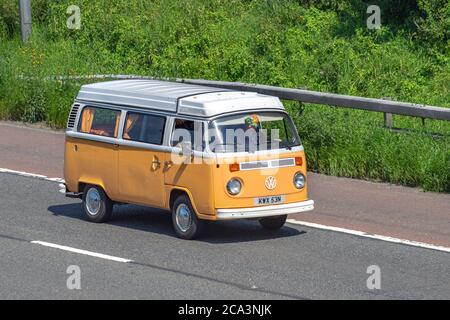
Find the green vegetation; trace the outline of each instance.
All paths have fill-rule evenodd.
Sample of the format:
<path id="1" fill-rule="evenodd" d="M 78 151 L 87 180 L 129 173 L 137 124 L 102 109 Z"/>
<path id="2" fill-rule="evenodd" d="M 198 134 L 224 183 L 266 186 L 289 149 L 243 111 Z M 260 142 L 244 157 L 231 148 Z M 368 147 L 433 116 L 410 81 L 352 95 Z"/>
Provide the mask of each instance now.
<path id="1" fill-rule="evenodd" d="M 0 118 L 30 121 L 46 121 L 50 126 L 64 127 L 70 105 L 81 83 L 28 80 L 53 75 L 119 74 L 137 74 L 161 77 L 188 77 L 260 83 L 379 98 L 386 97 L 397 100 L 450 107 L 450 2 L 446 0 L 375 0 L 370 3 L 381 7 L 382 29 L 369 31 L 366 26 L 368 4 L 357 0 L 299 0 L 295 1 L 205 0 L 134 0 L 76 0 L 82 15 L 81 30 L 69 30 L 66 26 L 67 8 L 74 0 L 33 0 L 34 34 L 26 45 L 20 42 L 17 0 L 3 0 L 0 7 Z M 450 126 L 448 122 L 427 120 L 423 126 L 420 119 L 394 116 L 394 125 L 410 131 L 398 133 L 383 129 L 382 115 L 369 112 L 287 102 L 287 106 L 297 123 L 312 170 L 335 175 L 383 181 L 421 187 L 426 190 L 450 192 Z"/>

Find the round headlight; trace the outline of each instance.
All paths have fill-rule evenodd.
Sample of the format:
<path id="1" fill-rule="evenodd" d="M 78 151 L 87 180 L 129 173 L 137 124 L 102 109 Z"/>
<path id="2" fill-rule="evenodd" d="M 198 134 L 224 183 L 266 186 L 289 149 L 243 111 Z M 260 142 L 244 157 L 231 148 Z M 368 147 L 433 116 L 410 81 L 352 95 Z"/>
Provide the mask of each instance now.
<path id="1" fill-rule="evenodd" d="M 241 190 L 241 186 L 242 188 L 241 182 L 237 179 L 235 178 L 233 178 L 229 180 L 226 187 L 229 194 L 233 195 L 237 195 Z"/>
<path id="2" fill-rule="evenodd" d="M 298 189 L 302 189 L 305 185 L 306 178 L 305 177 L 301 172 L 297 172 L 294 176 L 293 182 L 295 187 Z"/>

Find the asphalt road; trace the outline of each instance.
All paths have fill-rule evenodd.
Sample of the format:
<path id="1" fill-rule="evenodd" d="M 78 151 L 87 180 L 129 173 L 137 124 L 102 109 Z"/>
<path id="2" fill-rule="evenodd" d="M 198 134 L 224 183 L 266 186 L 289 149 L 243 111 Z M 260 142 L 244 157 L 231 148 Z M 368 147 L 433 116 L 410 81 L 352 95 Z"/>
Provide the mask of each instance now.
<path id="1" fill-rule="evenodd" d="M 197 241 L 184 241 L 176 238 L 171 226 L 169 215 L 164 212 L 130 205 L 117 207 L 112 221 L 107 224 L 94 224 L 84 221 L 80 201 L 67 199 L 58 192 L 58 183 L 0 173 L 0 299 L 64 299 L 105 298 L 216 299 L 364 299 L 450 299 L 450 257 L 448 253 L 299 226 L 287 225 L 279 232 L 273 233 L 261 229 L 257 222 L 241 221 L 209 223 L 207 231 Z M 128 264 L 42 246 L 30 241 L 43 241 L 133 260 Z M 371 265 L 379 265 L 381 272 L 381 290 L 371 290 L 366 287 L 367 269 Z M 81 290 L 69 290 L 65 284 L 69 276 L 66 272 L 69 265 L 78 265 L 81 271 Z"/>

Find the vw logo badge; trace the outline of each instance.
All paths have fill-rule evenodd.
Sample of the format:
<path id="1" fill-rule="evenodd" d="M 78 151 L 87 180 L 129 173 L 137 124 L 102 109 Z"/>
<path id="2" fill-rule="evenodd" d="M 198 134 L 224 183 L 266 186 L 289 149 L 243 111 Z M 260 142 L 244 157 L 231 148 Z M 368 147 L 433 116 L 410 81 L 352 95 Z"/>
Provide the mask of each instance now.
<path id="1" fill-rule="evenodd" d="M 277 185 L 277 181 L 275 177 L 271 176 L 267 177 L 265 181 L 265 185 L 268 190 L 274 190 Z"/>

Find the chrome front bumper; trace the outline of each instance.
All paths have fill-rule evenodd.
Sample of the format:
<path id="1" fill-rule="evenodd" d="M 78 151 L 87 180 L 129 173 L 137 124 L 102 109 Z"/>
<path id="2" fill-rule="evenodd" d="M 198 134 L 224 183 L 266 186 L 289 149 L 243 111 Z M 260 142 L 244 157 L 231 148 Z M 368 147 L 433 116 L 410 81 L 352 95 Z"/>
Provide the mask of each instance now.
<path id="1" fill-rule="evenodd" d="M 310 211 L 314 209 L 314 201 L 312 200 L 305 201 L 293 203 L 265 206 L 246 208 L 220 209 L 216 209 L 216 214 L 217 220 L 247 219 L 250 218 L 258 218 L 290 214 L 303 212 Z"/>

